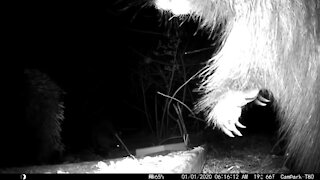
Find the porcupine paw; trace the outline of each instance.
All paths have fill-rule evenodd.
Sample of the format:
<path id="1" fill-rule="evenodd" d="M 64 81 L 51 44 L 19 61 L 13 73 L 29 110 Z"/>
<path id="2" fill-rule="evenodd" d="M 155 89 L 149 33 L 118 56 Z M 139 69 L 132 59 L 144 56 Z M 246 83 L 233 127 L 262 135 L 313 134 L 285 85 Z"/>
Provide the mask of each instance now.
<path id="1" fill-rule="evenodd" d="M 242 128 L 246 128 L 246 126 L 242 125 L 239 121 L 240 115 L 241 117 L 242 107 L 249 103 L 254 101 L 257 105 L 264 106 L 266 105 L 266 103 L 270 102 L 269 100 L 264 98 L 260 95 L 259 96 L 259 92 L 258 88 L 253 90 L 245 91 L 246 92 L 238 91 L 230 91 L 224 95 L 224 96 L 216 105 L 213 111 L 214 111 L 214 117 L 216 122 L 215 123 L 217 127 L 221 129 L 224 133 L 230 137 L 235 137 L 234 134 L 239 136 L 243 136 L 237 128 L 238 127 Z"/>

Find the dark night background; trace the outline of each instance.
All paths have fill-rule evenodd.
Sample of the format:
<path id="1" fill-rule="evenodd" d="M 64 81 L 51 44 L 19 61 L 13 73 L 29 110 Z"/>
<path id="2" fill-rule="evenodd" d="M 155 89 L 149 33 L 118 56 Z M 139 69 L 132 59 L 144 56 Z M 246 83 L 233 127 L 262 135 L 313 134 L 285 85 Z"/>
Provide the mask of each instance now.
<path id="1" fill-rule="evenodd" d="M 112 8 L 112 2 L 108 1 L 104 4 L 83 4 L 79 3 L 71 4 L 35 4 L 25 15 L 21 17 L 21 44 L 26 62 L 26 68 L 36 68 L 45 73 L 61 87 L 66 92 L 65 101 L 65 120 L 63 126 L 63 134 L 65 137 L 65 143 L 69 143 L 73 146 L 81 146 L 86 144 L 86 129 L 92 120 L 90 118 L 92 112 L 100 110 L 103 111 L 105 118 L 112 119 L 115 123 L 135 127 L 141 127 L 139 114 L 130 108 L 130 101 L 134 101 L 136 97 L 134 90 L 130 86 L 130 72 L 134 65 L 135 58 L 129 52 L 128 47 L 137 40 L 132 39 L 127 28 L 129 21 L 124 17 Z M 81 142 L 74 142 L 78 140 Z"/>
<path id="2" fill-rule="evenodd" d="M 88 132 L 88 127 L 95 122 L 93 114 L 97 113 L 99 117 L 110 120 L 114 124 L 116 131 L 130 131 L 129 134 L 149 130 L 144 113 L 138 110 L 143 108 L 141 85 L 137 76 L 142 64 L 148 60 L 162 38 L 167 38 L 168 26 L 163 21 L 163 17 L 153 8 L 132 7 L 126 10 L 126 3 L 117 4 L 108 0 L 101 4 L 90 4 L 79 2 L 72 4 L 52 2 L 16 5 L 17 9 L 8 14 L 8 18 L 13 18 L 9 27 L 10 40 L 7 46 L 12 51 L 7 63 L 13 64 L 12 69 L 8 69 L 6 89 L 9 99 L 4 113 L 6 118 L 3 123 L 1 135 L 6 142 L 19 141 L 17 137 L 8 137 L 7 131 L 14 131 L 5 127 L 15 127 L 14 133 L 20 130 L 18 118 L 23 118 L 23 105 L 18 104 L 24 99 L 23 88 L 23 69 L 37 69 L 45 74 L 67 93 L 63 96 L 65 108 L 65 118 L 62 125 L 62 142 L 66 145 L 66 150 L 71 152 L 86 148 L 90 143 Z M 187 29 L 189 33 L 187 36 L 188 42 L 183 45 L 184 51 L 190 51 L 209 47 L 212 42 L 207 39 L 207 34 L 200 31 L 194 35 L 197 30 L 196 23 L 185 23 L 180 27 Z M 196 69 L 188 75 L 188 79 L 195 73 L 214 50 L 212 49 L 188 58 L 195 59 Z M 16 151 L 2 153 L 12 153 L 6 157 L 14 158 Z M 149 93 L 156 93 L 157 89 L 153 88 Z M 192 107 L 193 102 L 187 102 Z M 175 89 L 184 82 L 180 82 Z"/>

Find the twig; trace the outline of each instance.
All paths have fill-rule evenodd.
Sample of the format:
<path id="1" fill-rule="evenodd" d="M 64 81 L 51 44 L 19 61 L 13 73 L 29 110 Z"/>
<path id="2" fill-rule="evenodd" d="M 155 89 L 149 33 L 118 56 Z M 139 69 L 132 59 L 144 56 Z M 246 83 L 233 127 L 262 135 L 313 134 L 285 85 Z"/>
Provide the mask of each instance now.
<path id="1" fill-rule="evenodd" d="M 127 147 L 118 135 L 119 134 L 115 133 L 115 136 L 123 146 L 129 155 L 134 159 L 136 159 L 134 155 L 131 154 Z"/>
<path id="2" fill-rule="evenodd" d="M 173 97 L 171 97 L 162 93 L 158 91 L 157 93 L 161 95 L 170 99 L 172 99 L 178 102 L 184 106 L 190 111 L 193 116 L 195 116 L 195 115 L 191 109 L 185 104 L 179 100 Z"/>

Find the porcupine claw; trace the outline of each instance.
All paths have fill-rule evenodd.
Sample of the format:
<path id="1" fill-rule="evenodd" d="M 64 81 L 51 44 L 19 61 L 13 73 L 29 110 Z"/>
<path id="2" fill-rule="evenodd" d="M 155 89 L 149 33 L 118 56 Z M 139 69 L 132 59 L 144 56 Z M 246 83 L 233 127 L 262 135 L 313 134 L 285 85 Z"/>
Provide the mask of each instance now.
<path id="1" fill-rule="evenodd" d="M 262 105 L 266 103 L 262 103 L 268 101 L 268 100 L 264 98 L 260 98 L 258 102 L 259 90 L 257 89 L 256 89 L 244 92 L 240 91 L 231 91 L 227 93 L 226 94 L 216 105 L 213 111 L 214 111 L 214 117 L 216 121 L 216 125 L 227 135 L 231 137 L 235 137 L 234 134 L 238 136 L 243 136 L 237 128 L 238 127 L 242 128 L 246 128 L 246 126 L 242 125 L 239 121 L 240 115 L 241 117 L 242 107 L 249 103 L 253 101 L 256 101 Z"/>

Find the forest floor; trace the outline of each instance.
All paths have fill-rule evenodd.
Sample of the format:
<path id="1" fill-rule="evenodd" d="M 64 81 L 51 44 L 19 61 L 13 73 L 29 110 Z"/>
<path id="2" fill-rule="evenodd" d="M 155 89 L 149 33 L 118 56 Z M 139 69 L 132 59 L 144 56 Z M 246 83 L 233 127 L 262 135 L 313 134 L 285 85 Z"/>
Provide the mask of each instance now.
<path id="1" fill-rule="evenodd" d="M 283 166 L 284 160 L 284 156 L 271 153 L 275 143 L 272 142 L 270 137 L 263 135 L 253 135 L 251 136 L 246 136 L 234 138 L 226 138 L 222 140 L 211 140 L 208 144 L 208 150 L 206 158 L 206 162 L 203 169 L 202 173 L 288 173 L 288 169 Z"/>
<path id="2" fill-rule="evenodd" d="M 0 173 L 110 173 L 184 173 L 179 171 L 179 164 L 192 164 L 188 166 L 201 166 L 199 172 L 206 173 L 288 173 L 288 169 L 283 166 L 284 156 L 278 156 L 271 153 L 274 145 L 269 137 L 261 135 L 248 136 L 233 138 L 222 138 L 214 136 L 207 137 L 206 146 L 191 148 L 186 151 L 161 153 L 140 158 L 135 158 L 122 148 L 121 149 L 110 152 L 108 157 L 102 157 L 95 154 L 90 151 L 85 152 L 75 155 L 71 155 L 65 159 L 64 163 L 55 165 L 34 166 L 19 168 L 12 168 L 4 170 L 0 170 Z M 142 135 L 132 136 L 133 139 L 123 139 L 127 144 L 131 154 L 135 154 L 135 149 L 150 146 L 155 146 L 154 138 L 141 134 Z M 190 157 L 196 157 L 199 152 L 204 152 L 205 156 L 200 155 L 201 161 L 195 163 L 190 161 Z M 202 147 L 206 147 L 206 150 L 204 151 Z"/>

